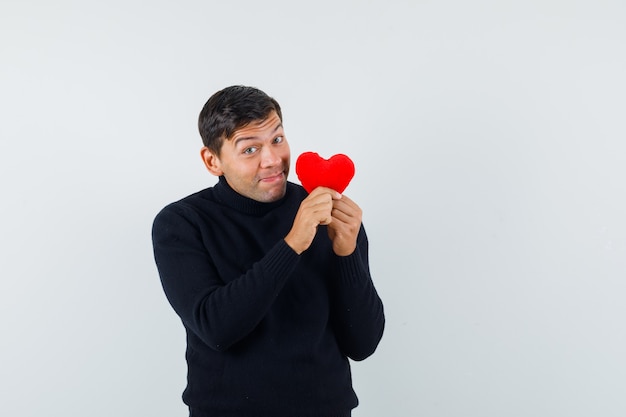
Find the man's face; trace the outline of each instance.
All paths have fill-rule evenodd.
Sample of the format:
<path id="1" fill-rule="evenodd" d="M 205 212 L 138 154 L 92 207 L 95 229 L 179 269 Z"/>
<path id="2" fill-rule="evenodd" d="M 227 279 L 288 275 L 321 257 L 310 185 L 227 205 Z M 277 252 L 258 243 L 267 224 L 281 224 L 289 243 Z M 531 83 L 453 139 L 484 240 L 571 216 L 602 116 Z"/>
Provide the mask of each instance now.
<path id="1" fill-rule="evenodd" d="M 219 157 L 211 155 L 214 166 L 213 171 L 207 163 L 207 151 L 203 150 L 203 159 L 212 173 L 224 176 L 231 188 L 242 195 L 260 202 L 271 202 L 282 198 L 285 194 L 290 162 L 290 149 L 284 134 L 282 123 L 277 113 L 273 112 L 264 120 L 254 122 L 235 131 L 231 138 L 224 140 Z"/>

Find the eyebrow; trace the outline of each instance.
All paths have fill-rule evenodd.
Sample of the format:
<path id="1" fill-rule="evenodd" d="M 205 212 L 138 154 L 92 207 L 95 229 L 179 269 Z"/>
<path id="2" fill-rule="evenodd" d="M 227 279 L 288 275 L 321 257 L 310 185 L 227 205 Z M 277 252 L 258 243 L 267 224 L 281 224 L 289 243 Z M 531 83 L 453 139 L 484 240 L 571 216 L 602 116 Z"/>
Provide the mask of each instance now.
<path id="1" fill-rule="evenodd" d="M 235 145 L 236 146 L 239 142 L 247 140 L 251 140 L 259 138 L 256 136 L 247 136 L 245 137 L 241 137 L 234 140 L 233 145 Z M 274 129 L 271 133 L 273 134 L 277 132 L 279 129 L 283 127 L 283 126 L 282 122 L 279 122 L 279 123 Z"/>

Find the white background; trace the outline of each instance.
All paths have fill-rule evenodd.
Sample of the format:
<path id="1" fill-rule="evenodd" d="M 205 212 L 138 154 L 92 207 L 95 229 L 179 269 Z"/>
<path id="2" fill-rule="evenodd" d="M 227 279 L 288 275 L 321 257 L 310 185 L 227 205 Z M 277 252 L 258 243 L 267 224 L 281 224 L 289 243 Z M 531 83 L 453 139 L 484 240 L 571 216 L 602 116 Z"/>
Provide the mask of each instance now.
<path id="1" fill-rule="evenodd" d="M 163 295 L 152 257 L 151 221 L 163 205 L 215 183 L 200 161 L 196 117 L 209 95 L 230 84 L 257 85 L 281 102 L 293 158 L 303 151 L 349 154 L 358 170 L 346 193 L 361 204 L 371 244 L 371 269 L 387 310 L 387 330 L 378 351 L 369 360 L 353 364 L 355 387 L 362 401 L 354 417 L 413 416 L 626 416 L 626 186 L 626 3 L 621 0 L 441 1 L 171 1 L 2 1 L 0 8 L 0 168 L 1 172 L 0 407 L 1 416 L 185 416 L 180 394 L 185 385 L 184 330 Z"/>

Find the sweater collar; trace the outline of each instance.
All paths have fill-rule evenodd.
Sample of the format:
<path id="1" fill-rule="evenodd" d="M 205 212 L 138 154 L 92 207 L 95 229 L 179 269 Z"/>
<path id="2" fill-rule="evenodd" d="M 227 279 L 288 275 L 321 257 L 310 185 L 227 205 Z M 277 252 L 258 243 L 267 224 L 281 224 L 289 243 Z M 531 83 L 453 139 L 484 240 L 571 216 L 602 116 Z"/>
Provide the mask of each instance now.
<path id="1" fill-rule="evenodd" d="M 231 188 L 224 176 L 220 176 L 217 184 L 213 187 L 216 196 L 221 203 L 233 209 L 246 214 L 255 215 L 262 215 L 266 214 L 275 208 L 282 205 L 290 191 L 290 187 L 288 186 L 284 197 L 276 201 L 267 203 L 254 200 L 240 194 Z"/>

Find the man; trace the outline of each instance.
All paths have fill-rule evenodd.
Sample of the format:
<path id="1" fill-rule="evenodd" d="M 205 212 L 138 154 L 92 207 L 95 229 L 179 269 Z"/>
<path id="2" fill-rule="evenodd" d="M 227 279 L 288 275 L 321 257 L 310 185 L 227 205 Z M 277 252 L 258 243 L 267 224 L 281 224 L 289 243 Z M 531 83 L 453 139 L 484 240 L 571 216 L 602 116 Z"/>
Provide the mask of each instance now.
<path id="1" fill-rule="evenodd" d="M 385 321 L 383 307 L 369 274 L 367 237 L 361 223 L 361 210 L 350 198 L 328 188 L 319 187 L 309 194 L 300 186 L 287 181 L 290 164 L 290 149 L 284 132 L 280 104 L 259 89 L 234 85 L 217 92 L 209 99 L 200 113 L 199 128 L 204 145 L 201 151 L 202 160 L 210 173 L 219 177 L 218 184 L 169 205 L 158 214 L 153 224 L 153 241 L 155 258 L 166 297 L 183 322 L 187 335 L 188 384 L 182 396 L 193 417 L 348 417 L 358 402 L 352 387 L 349 359 L 363 360 L 374 352 L 382 336 Z"/>

